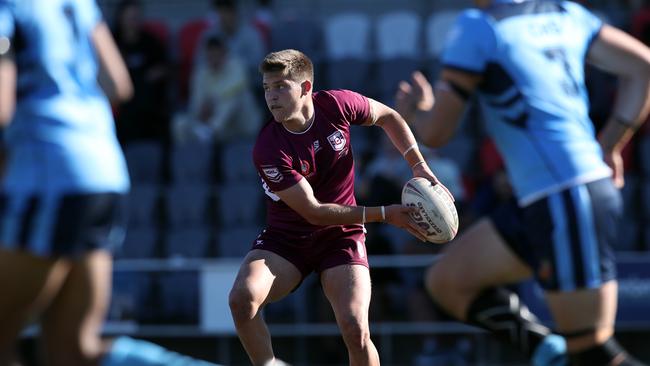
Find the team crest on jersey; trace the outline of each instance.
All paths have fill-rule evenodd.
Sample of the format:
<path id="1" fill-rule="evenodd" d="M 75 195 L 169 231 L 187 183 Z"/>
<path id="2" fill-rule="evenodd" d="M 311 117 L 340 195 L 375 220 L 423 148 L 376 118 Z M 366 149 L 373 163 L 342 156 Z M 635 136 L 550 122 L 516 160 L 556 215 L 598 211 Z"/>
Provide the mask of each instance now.
<path id="1" fill-rule="evenodd" d="M 263 167 L 262 170 L 266 177 L 272 182 L 277 183 L 281 181 L 282 181 L 283 177 L 278 168 L 276 167 Z"/>
<path id="2" fill-rule="evenodd" d="M 301 174 L 304 176 L 308 174 L 310 166 L 308 162 L 306 161 L 301 160 L 300 162 Z"/>
<path id="3" fill-rule="evenodd" d="M 338 130 L 328 136 L 328 141 L 334 151 L 342 151 L 345 147 L 346 143 L 346 139 L 342 132 Z"/>

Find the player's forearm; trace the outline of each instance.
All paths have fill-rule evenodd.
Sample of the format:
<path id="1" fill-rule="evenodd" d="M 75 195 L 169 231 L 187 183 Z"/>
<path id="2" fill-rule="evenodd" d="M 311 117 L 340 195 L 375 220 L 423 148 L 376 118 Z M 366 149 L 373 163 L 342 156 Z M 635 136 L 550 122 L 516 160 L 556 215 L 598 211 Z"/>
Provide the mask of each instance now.
<path id="1" fill-rule="evenodd" d="M 6 126 L 12 118 L 15 106 L 16 84 L 16 69 L 15 64 L 12 59 L 0 57 L 0 126 Z"/>
<path id="2" fill-rule="evenodd" d="M 424 159 L 419 149 L 413 133 L 404 119 L 396 112 L 378 121 L 378 122 L 397 150 L 402 154 L 409 165 L 411 167 Z"/>
<path id="3" fill-rule="evenodd" d="M 445 145 L 453 136 L 459 123 L 466 104 L 448 91 L 435 89 L 435 104 L 432 108 L 423 110 L 419 109 L 415 112 L 413 124 L 415 130 L 420 140 L 429 147 L 439 147 Z"/>
<path id="4" fill-rule="evenodd" d="M 383 221 L 381 211 L 381 207 L 350 206 L 337 204 L 327 203 L 329 204 L 322 204 L 315 208 L 308 218 L 306 218 L 311 224 L 323 226 L 328 225 L 341 225 L 360 224 L 370 222 L 378 222 Z"/>
<path id="5" fill-rule="evenodd" d="M 599 140 L 605 151 L 621 150 L 627 143 L 634 133 L 647 118 L 650 107 L 650 75 L 645 75 L 641 74 L 634 77 L 621 78 L 619 84 L 617 100 L 611 117 L 608 122 L 599 135 Z"/>
<path id="6" fill-rule="evenodd" d="M 98 78 L 98 81 L 108 98 L 114 101 L 125 101 L 131 98 L 133 94 L 133 85 L 127 68 L 121 57 L 120 52 L 111 35 L 110 31 L 105 23 L 99 23 L 96 27 L 92 35 L 93 43 L 97 53 L 100 66 Z"/>

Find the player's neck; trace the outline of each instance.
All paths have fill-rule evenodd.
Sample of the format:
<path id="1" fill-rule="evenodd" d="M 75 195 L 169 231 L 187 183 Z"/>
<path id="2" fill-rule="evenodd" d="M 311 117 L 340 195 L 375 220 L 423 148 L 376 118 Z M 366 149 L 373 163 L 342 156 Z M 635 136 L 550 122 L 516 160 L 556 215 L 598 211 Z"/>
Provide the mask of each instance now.
<path id="1" fill-rule="evenodd" d="M 295 133 L 300 133 L 304 132 L 310 128 L 315 118 L 315 113 L 313 103 L 306 103 L 303 107 L 297 117 L 288 120 L 282 123 L 285 128 L 289 131 Z"/>

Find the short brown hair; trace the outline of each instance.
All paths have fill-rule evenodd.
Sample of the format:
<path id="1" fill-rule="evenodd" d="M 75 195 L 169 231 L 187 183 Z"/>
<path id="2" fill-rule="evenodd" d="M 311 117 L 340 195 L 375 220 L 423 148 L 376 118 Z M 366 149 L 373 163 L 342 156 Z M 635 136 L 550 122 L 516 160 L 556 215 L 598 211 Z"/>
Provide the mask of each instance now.
<path id="1" fill-rule="evenodd" d="M 267 54 L 259 66 L 259 72 L 263 74 L 279 72 L 284 76 L 297 81 L 302 79 L 306 79 L 313 83 L 314 76 L 313 65 L 312 61 L 303 53 L 294 49 L 287 49 Z"/>

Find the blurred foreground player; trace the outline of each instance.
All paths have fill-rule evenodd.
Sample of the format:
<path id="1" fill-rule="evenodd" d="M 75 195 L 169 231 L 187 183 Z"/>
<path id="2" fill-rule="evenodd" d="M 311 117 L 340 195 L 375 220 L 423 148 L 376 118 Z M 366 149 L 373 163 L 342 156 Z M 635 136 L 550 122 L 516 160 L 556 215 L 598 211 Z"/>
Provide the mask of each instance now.
<path id="1" fill-rule="evenodd" d="M 487 218 L 479 221 L 448 247 L 441 259 L 428 270 L 426 281 L 430 294 L 447 312 L 459 319 L 485 328 L 516 345 L 530 356 L 535 365 L 566 365 L 567 359 L 559 356 L 564 346 L 561 339 L 539 324 L 514 294 L 502 287 L 533 276 L 542 287 L 558 331 L 566 340 L 570 365 L 640 365 L 617 344 L 613 336 L 617 301 L 617 283 L 612 249 L 622 215 L 622 202 L 617 188 L 623 185 L 621 150 L 647 115 L 650 74 L 650 51 L 638 41 L 601 21 L 577 3 L 562 1 L 475 1 L 480 8 L 463 12 L 450 32 L 442 58 L 443 69 L 439 80 L 433 88 L 421 74 L 415 74 L 411 84 L 402 83 L 398 92 L 398 108 L 408 121 L 412 121 L 422 141 L 431 146 L 441 146 L 452 136 L 469 98 L 476 93 L 485 117 L 487 130 L 496 143 L 503 157 L 520 205 L 522 225 L 519 235 L 508 235 L 498 221 Z M 584 71 L 585 61 L 619 76 L 618 96 L 612 116 L 597 138 L 590 118 Z"/>
<path id="2" fill-rule="evenodd" d="M 368 320 L 371 285 L 365 246 L 365 222 L 385 222 L 407 230 L 419 239 L 424 240 L 416 224 L 410 219 L 408 207 L 400 205 L 357 207 L 354 195 L 354 166 L 349 125 L 380 126 L 411 167 L 414 175 L 438 182 L 426 164 L 405 121 L 393 109 L 355 92 L 344 90 L 328 90 L 313 92 L 313 64 L 307 56 L 297 50 L 285 50 L 268 54 L 260 66 L 267 105 L 273 117 L 261 130 L 253 150 L 253 160 L 262 179 L 267 199 L 267 227 L 253 243 L 252 249 L 244 259 L 230 294 L 230 306 L 240 340 L 254 365 L 272 365 L 276 363 L 268 329 L 263 319 L 261 310 L 266 304 L 282 299 L 295 289 L 313 271 L 319 275 L 323 290 L 331 305 L 348 351 L 350 365 L 379 365 L 378 353 L 370 338 Z"/>
<path id="3" fill-rule="evenodd" d="M 132 93 L 131 81 L 110 33 L 93 0 L 0 0 L 0 122 L 7 127 L 5 132 L 8 157 L 0 192 L 0 341 L 0 354 L 6 353 L 29 320 L 39 317 L 46 361 L 49 366 L 88 366 L 213 365 L 174 353 L 153 344 L 124 337 L 107 343 L 99 338 L 110 297 L 113 249 L 120 244 L 124 234 L 123 205 L 129 182 L 125 163 L 114 133 L 114 124 L 106 94 L 116 100 L 126 100 Z"/>

